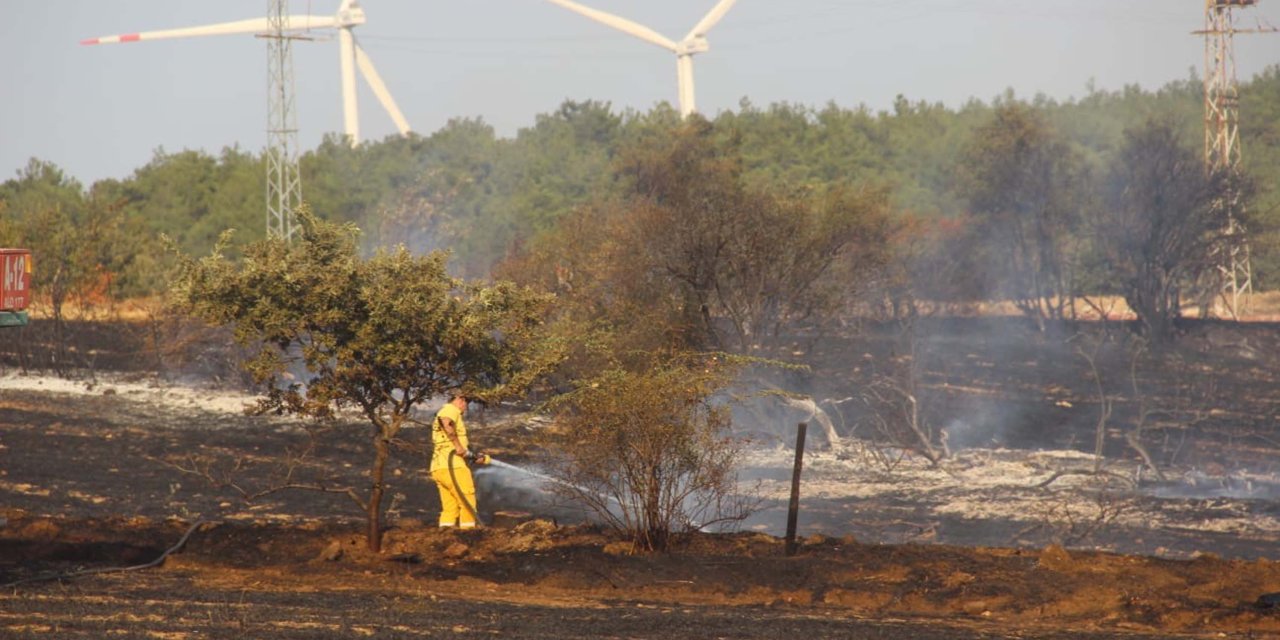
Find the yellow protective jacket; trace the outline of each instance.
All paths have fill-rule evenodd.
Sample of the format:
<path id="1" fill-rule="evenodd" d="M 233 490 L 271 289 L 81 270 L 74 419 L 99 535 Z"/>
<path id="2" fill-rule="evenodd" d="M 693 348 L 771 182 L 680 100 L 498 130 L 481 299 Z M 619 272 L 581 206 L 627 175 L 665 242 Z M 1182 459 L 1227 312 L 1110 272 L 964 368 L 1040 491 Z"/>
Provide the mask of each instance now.
<path id="1" fill-rule="evenodd" d="M 451 402 L 447 402 L 437 413 L 432 425 L 433 454 L 430 469 L 433 472 L 439 469 L 448 469 L 450 453 L 454 451 L 454 446 L 443 429 L 441 418 L 447 418 L 455 424 L 457 437 L 464 449 L 469 449 L 467 430 L 460 410 Z M 454 455 L 452 459 L 454 468 L 465 468 L 465 461 L 459 456 Z"/>

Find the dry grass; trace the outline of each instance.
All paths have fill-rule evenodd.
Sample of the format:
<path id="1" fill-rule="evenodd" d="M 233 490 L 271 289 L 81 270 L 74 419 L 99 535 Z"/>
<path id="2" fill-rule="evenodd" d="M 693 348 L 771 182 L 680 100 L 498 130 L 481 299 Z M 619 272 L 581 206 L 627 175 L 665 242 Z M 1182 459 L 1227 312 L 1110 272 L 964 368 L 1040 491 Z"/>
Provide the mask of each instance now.
<path id="1" fill-rule="evenodd" d="M 131 322 L 140 322 L 150 320 L 161 314 L 166 306 L 162 297 L 154 297 L 130 299 L 109 304 L 102 302 L 90 305 L 85 305 L 71 301 L 64 303 L 62 311 L 65 319 L 75 321 L 105 320 Z M 53 315 L 53 309 L 47 297 L 37 296 L 27 310 L 32 319 L 50 319 Z"/>
<path id="2" fill-rule="evenodd" d="M 1010 301 L 991 302 L 986 301 L 940 303 L 920 302 L 922 309 L 926 315 L 948 317 L 986 317 L 1019 316 L 1023 313 Z M 1120 296 L 1090 296 L 1077 298 L 1075 302 L 1076 317 L 1086 320 L 1103 319 L 1117 321 L 1135 319 L 1135 314 Z M 1280 321 L 1280 290 L 1275 291 L 1256 292 L 1247 297 L 1239 319 L 1248 322 L 1269 322 Z M 1230 312 L 1220 299 L 1213 308 L 1213 316 L 1219 318 L 1231 318 Z M 1183 307 L 1183 317 L 1198 317 L 1199 311 L 1195 305 L 1188 304 Z"/>
<path id="3" fill-rule="evenodd" d="M 1245 319 L 1256 321 L 1280 321 L 1280 290 L 1260 292 L 1251 295 L 1245 309 Z"/>
<path id="4" fill-rule="evenodd" d="M 100 320 L 105 319 L 134 322 L 151 320 L 163 313 L 166 304 L 162 295 L 143 298 L 135 298 L 117 302 L 112 305 L 103 303 L 85 306 L 72 301 L 63 306 L 64 317 L 70 320 Z M 921 301 L 920 306 L 927 316 L 986 317 L 1018 316 L 1023 314 L 1009 301 L 935 302 Z M 1077 298 L 1075 304 L 1077 318 L 1085 319 L 1130 320 L 1136 316 L 1120 296 L 1090 296 Z M 1240 319 L 1244 321 L 1265 322 L 1280 321 L 1280 290 L 1253 292 L 1245 301 Z M 47 298 L 36 297 L 28 311 L 32 319 L 49 319 L 52 315 L 52 309 Z M 1213 311 L 1214 317 L 1229 318 L 1231 314 L 1222 300 L 1218 300 Z M 1198 317 L 1198 309 L 1193 305 L 1184 305 L 1184 317 Z"/>

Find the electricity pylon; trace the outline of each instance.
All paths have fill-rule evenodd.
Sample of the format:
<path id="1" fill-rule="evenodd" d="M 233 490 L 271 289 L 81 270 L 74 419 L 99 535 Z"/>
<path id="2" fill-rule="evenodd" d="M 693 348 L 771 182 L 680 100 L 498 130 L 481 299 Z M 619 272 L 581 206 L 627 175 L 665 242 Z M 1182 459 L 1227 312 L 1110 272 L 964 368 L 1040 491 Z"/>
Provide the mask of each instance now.
<path id="1" fill-rule="evenodd" d="M 354 28 L 368 22 L 359 0 L 342 0 L 333 15 L 286 14 L 287 0 L 269 0 L 267 16 L 227 22 L 109 35 L 82 40 L 81 45 L 100 45 L 213 36 L 249 34 L 268 39 L 268 152 L 267 235 L 290 237 L 294 230 L 291 213 L 301 200 L 296 158 L 297 152 L 291 47 L 292 40 L 311 40 L 308 34 L 318 30 L 336 30 L 339 52 L 339 71 L 341 80 L 344 130 L 352 147 L 359 145 L 356 85 L 356 70 L 363 77 L 402 135 L 410 134 L 410 127 L 369 57 L 354 37 Z"/>
<path id="2" fill-rule="evenodd" d="M 1252 290 L 1252 278 L 1247 233 L 1241 221 L 1244 209 L 1239 187 L 1242 165 L 1239 131 L 1239 92 L 1233 42 L 1235 33 L 1275 32 L 1275 28 L 1236 29 L 1232 10 L 1256 5 L 1258 0 L 1205 0 L 1205 29 L 1193 33 L 1205 35 L 1204 112 L 1204 159 L 1207 171 L 1225 173 L 1228 181 L 1227 192 L 1219 202 L 1225 222 L 1221 241 L 1215 250 L 1221 295 L 1232 318 L 1238 319 Z"/>
<path id="3" fill-rule="evenodd" d="M 298 163 L 298 149 L 292 54 L 292 40 L 299 36 L 289 35 L 289 16 L 287 10 L 287 0 L 268 0 L 269 33 L 264 36 L 268 41 L 268 108 L 266 164 L 267 173 L 266 214 L 267 235 L 291 240 L 296 228 L 295 211 L 302 203 L 301 184 Z"/>

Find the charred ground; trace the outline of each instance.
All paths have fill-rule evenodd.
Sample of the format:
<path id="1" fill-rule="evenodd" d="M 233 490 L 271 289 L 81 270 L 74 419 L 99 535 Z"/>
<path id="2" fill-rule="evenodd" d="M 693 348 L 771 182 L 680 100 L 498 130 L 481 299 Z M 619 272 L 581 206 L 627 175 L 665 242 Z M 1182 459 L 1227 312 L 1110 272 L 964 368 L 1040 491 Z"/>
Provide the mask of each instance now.
<path id="1" fill-rule="evenodd" d="M 862 530 L 813 515 L 800 554 L 786 558 L 779 538 L 758 533 L 697 536 L 668 555 L 638 556 L 605 532 L 568 522 L 554 504 L 541 507 L 546 518 L 514 529 L 447 534 L 426 526 L 436 505 L 410 434 L 397 456 L 386 552 L 376 557 L 364 552 L 356 507 L 340 495 L 294 491 L 244 501 L 240 492 L 270 486 L 290 452 L 307 471 L 358 484 L 367 464 L 367 429 L 356 423 L 332 425 L 318 447 L 301 424 L 204 411 L 176 394 L 165 403 L 135 398 L 101 381 L 85 380 L 86 392 L 73 395 L 37 390 L 0 390 L 0 485 L 7 524 L 0 532 L 0 584 L 78 570 L 141 564 L 161 555 L 199 520 L 186 545 L 159 568 L 19 584 L 3 590 L 0 623 L 5 637 L 489 637 L 765 637 L 801 633 L 814 637 L 1036 638 L 1280 634 L 1280 615 L 1256 604 L 1260 595 L 1280 591 L 1280 568 L 1256 540 L 1247 553 L 1233 553 L 1223 540 L 1203 539 L 1194 561 L 1118 555 L 1052 545 L 972 547 L 937 544 L 874 544 Z M 1016 319 L 923 320 L 929 367 L 923 381 L 938 414 L 983 424 L 974 444 L 1090 450 L 1101 402 L 1095 382 L 1099 371 L 1113 409 L 1106 453 L 1112 460 L 1134 462 L 1138 456 L 1122 436 L 1145 410 L 1152 426 L 1146 445 L 1160 465 L 1228 474 L 1236 468 L 1272 470 L 1280 405 L 1280 330 L 1269 324 L 1190 323 L 1174 350 L 1133 355 L 1124 327 L 1091 325 L 1042 334 Z M 859 339 L 813 338 L 784 347 L 813 357 L 814 371 L 792 381 L 821 398 L 846 397 L 872 361 L 900 356 L 900 326 L 871 326 Z M 157 366 L 138 327 L 93 327 L 98 337 L 78 348 L 100 370 L 154 384 Z M 516 463 L 532 460 L 528 424 L 491 412 L 478 428 L 495 454 Z M 526 507 L 520 495 L 491 496 L 486 511 Z M 1107 338 L 1092 367 L 1078 355 L 1078 345 Z M 0 356 L 19 365 L 12 348 Z M 856 433 L 852 415 L 841 427 Z M 194 370 L 173 366 L 170 377 Z"/>

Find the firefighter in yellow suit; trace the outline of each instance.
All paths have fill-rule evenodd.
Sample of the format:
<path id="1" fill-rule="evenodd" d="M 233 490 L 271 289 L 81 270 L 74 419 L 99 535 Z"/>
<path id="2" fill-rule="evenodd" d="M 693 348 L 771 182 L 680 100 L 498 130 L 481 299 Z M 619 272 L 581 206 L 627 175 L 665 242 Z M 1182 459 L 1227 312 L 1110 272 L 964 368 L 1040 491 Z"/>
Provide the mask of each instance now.
<path id="1" fill-rule="evenodd" d="M 439 522 L 440 527 L 476 528 L 477 524 L 477 507 L 474 479 L 466 461 L 474 458 L 468 447 L 468 436 L 463 416 L 467 408 L 467 399 L 462 393 L 454 393 L 449 401 L 437 413 L 432 425 L 433 452 L 430 473 L 438 488 L 442 507 Z"/>

